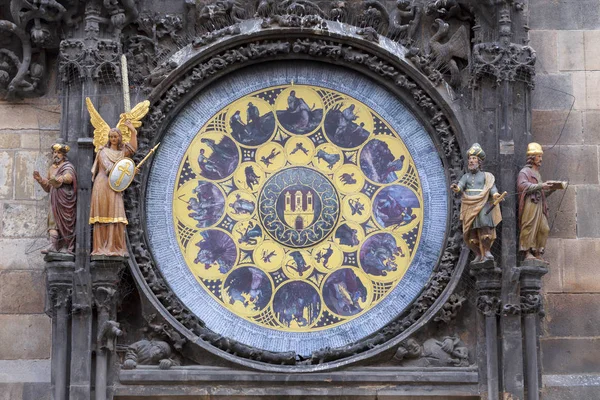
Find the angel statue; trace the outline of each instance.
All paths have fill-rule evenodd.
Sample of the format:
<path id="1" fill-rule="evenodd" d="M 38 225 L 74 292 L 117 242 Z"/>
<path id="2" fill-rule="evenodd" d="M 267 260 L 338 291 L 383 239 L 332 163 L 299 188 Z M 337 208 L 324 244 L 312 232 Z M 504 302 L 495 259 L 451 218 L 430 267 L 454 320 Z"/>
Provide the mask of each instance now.
<path id="1" fill-rule="evenodd" d="M 147 113 L 149 109 L 149 101 L 145 101 L 138 104 L 130 111 L 122 114 L 116 128 L 111 129 L 94 107 L 89 98 L 85 98 L 92 125 L 95 129 L 93 141 L 96 153 L 95 161 L 92 167 L 92 179 L 93 185 L 91 199 L 89 224 L 93 225 L 93 237 L 92 256 L 115 256 L 126 257 L 128 254 L 126 245 L 125 228 L 128 222 L 126 217 L 122 192 L 113 190 L 109 182 L 109 176 L 115 164 L 125 157 L 131 157 L 137 150 L 137 128 L 141 126 L 141 120 Z"/>

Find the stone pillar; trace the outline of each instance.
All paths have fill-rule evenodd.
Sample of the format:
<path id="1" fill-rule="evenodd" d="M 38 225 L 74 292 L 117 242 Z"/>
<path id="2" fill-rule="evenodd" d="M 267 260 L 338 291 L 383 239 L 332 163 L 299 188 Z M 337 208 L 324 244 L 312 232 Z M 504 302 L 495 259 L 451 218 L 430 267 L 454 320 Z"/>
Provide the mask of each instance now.
<path id="1" fill-rule="evenodd" d="M 125 266 L 126 259 L 119 257 L 103 257 L 92 257 L 91 268 L 92 283 L 94 300 L 97 312 L 96 318 L 96 360 L 95 383 L 95 400 L 103 400 L 107 399 L 108 368 L 115 348 L 115 339 L 122 334 L 116 319 L 116 309 L 118 297 L 118 285 L 120 278 L 120 273 Z"/>
<path id="2" fill-rule="evenodd" d="M 68 400 L 69 352 L 70 308 L 73 284 L 73 274 L 75 267 L 73 255 L 60 253 L 50 253 L 43 258 L 46 262 L 47 312 L 52 319 L 52 332 L 53 336 L 52 349 L 52 391 L 54 400 Z"/>
<path id="3" fill-rule="evenodd" d="M 542 278 L 548 272 L 547 263 L 540 260 L 525 260 L 520 263 L 519 269 L 521 286 L 520 290 L 521 298 L 521 305 L 520 307 L 524 323 L 525 361 L 525 376 L 527 395 L 528 400 L 539 400 L 539 387 L 540 373 L 538 363 L 538 347 L 539 337 L 537 328 L 539 323 L 539 316 L 543 316 L 543 303 L 541 294 Z"/>
<path id="4" fill-rule="evenodd" d="M 476 305 L 483 318 L 480 317 L 480 326 L 483 325 L 485 334 L 485 343 L 479 342 L 478 347 L 478 353 L 485 352 L 485 370 L 481 370 L 481 376 L 486 376 L 487 386 L 487 400 L 499 400 L 498 330 L 498 317 L 501 303 L 500 299 L 500 295 L 502 272 L 494 260 L 487 260 L 479 263 L 471 263 L 470 268 L 470 274 L 476 278 L 476 284 L 477 296 Z"/>

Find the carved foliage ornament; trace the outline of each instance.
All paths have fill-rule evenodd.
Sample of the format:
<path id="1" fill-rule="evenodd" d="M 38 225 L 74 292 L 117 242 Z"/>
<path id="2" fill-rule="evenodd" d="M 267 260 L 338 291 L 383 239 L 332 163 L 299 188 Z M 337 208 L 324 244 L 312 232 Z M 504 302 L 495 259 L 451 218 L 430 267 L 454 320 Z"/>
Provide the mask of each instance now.
<path id="1" fill-rule="evenodd" d="M 449 123 L 440 108 L 430 96 L 413 81 L 385 60 L 364 51 L 358 50 L 333 40 L 328 41 L 310 38 L 296 40 L 256 41 L 246 43 L 233 49 L 225 50 L 207 60 L 200 61 L 196 66 L 183 75 L 153 103 L 147 121 L 140 134 L 141 153 L 158 139 L 155 135 L 160 131 L 168 115 L 190 90 L 198 86 L 207 83 L 216 75 L 230 68 L 235 68 L 252 60 L 267 60 L 277 58 L 296 58 L 295 54 L 309 55 L 313 58 L 333 62 L 340 61 L 370 70 L 409 94 L 424 115 L 428 115 L 430 124 L 441 144 L 450 179 L 454 179 L 462 164 L 462 158 L 454 134 Z M 130 206 L 128 210 L 129 227 L 128 232 L 135 259 L 149 287 L 168 312 L 178 321 L 209 344 L 240 357 L 272 364 L 317 364 L 347 357 L 367 350 L 384 343 L 413 325 L 433 304 L 448 284 L 457 265 L 460 242 L 459 221 L 457 204 L 453 205 L 450 231 L 446 248 L 436 271 L 421 294 L 408 310 L 369 339 L 337 349 L 326 349 L 313 353 L 311 358 L 304 360 L 296 357 L 295 353 L 274 353 L 253 348 L 216 334 L 205 328 L 204 323 L 183 306 L 170 290 L 156 267 L 147 247 L 142 221 L 141 194 L 143 190 L 137 178 L 130 191 L 126 193 Z"/>

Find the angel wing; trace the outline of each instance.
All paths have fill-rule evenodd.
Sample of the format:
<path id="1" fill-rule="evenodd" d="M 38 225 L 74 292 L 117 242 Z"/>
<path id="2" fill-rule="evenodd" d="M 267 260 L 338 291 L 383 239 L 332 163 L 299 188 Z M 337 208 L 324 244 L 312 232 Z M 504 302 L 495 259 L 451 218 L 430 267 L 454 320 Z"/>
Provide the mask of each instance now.
<path id="1" fill-rule="evenodd" d="M 91 123 L 95 129 L 94 134 L 93 142 L 96 153 L 100 147 L 106 145 L 108 141 L 108 137 L 110 129 L 109 125 L 105 122 L 98 112 L 94 107 L 89 97 L 86 97 L 86 104 L 88 111 L 90 115 L 90 119 Z"/>
<path id="2" fill-rule="evenodd" d="M 141 119 L 148 113 L 149 109 L 150 102 L 147 100 L 139 103 L 128 112 L 122 114 L 118 123 L 117 128 L 122 132 L 123 138 L 123 143 L 129 143 L 131 137 L 131 133 L 127 127 L 124 122 L 128 119 L 132 122 L 132 124 L 135 128 L 139 128 L 142 124 Z"/>

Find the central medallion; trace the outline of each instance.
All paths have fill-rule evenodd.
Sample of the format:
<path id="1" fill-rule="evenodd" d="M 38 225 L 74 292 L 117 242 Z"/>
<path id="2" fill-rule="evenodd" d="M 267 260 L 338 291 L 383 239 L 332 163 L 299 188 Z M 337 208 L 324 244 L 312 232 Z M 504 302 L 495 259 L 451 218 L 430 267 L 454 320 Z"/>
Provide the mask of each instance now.
<path id="1" fill-rule="evenodd" d="M 273 174 L 263 185 L 259 198 L 259 215 L 261 222 L 269 236 L 282 245 L 294 248 L 303 248 L 310 247 L 326 239 L 332 232 L 336 225 L 340 212 L 340 202 L 334 186 L 329 179 L 319 172 L 307 167 L 292 167 Z"/>

